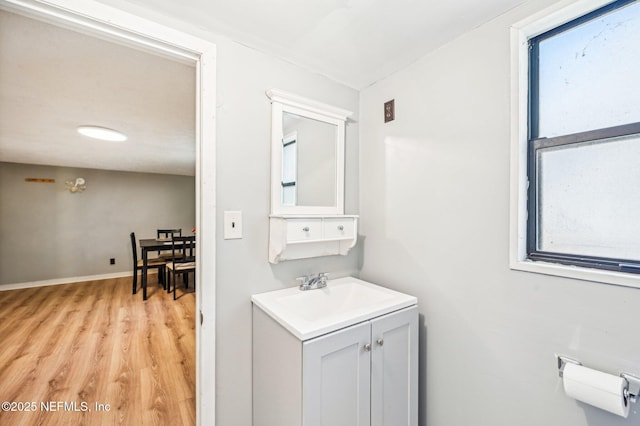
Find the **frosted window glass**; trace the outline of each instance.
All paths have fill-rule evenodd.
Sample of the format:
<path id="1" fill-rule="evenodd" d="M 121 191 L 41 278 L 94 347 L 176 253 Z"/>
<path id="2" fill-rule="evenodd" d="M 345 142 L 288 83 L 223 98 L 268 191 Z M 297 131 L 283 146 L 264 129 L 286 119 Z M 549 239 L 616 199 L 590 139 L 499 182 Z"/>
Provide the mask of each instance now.
<path id="1" fill-rule="evenodd" d="M 615 126 L 640 121 L 640 85 L 637 80 L 640 75 L 640 3 L 636 2 L 539 42 L 539 137 L 550 137 Z"/>
<path id="2" fill-rule="evenodd" d="M 538 150 L 538 250 L 560 253 L 636 260 L 640 260 L 640 137 L 634 136 L 601 141 L 568 145 Z"/>
<path id="3" fill-rule="evenodd" d="M 283 147 L 282 162 L 282 182 L 287 183 L 296 181 L 297 167 L 296 143 L 294 142 Z"/>
<path id="4" fill-rule="evenodd" d="M 287 206 L 295 206 L 297 202 L 297 188 L 296 184 L 297 176 L 297 140 L 288 141 L 286 145 L 283 145 L 282 158 L 282 205 Z M 283 184 L 294 184 L 286 186 Z"/>
<path id="5" fill-rule="evenodd" d="M 286 186 L 282 188 L 282 205 L 287 206 L 295 206 L 296 204 L 296 187 L 295 185 L 293 186 Z"/>

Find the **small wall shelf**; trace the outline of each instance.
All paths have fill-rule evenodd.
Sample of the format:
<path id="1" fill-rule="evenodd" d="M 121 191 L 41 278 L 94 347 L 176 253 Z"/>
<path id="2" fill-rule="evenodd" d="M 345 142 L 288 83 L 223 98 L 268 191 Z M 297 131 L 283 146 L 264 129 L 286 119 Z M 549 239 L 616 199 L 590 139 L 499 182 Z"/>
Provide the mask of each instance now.
<path id="1" fill-rule="evenodd" d="M 269 261 L 273 264 L 283 260 L 297 259 L 330 255 L 346 255 L 355 245 L 357 241 L 357 235 L 358 215 L 325 215 L 321 216 L 299 215 L 270 215 L 270 222 Z"/>

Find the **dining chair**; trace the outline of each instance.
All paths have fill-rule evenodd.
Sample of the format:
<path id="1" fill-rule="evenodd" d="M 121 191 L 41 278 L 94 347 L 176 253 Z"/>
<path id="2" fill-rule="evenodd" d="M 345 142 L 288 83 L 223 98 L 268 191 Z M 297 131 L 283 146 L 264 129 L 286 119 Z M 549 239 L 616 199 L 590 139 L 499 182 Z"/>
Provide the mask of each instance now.
<path id="1" fill-rule="evenodd" d="M 180 236 L 174 235 L 172 239 L 172 257 L 171 261 L 167 261 L 167 292 L 171 292 L 171 284 L 173 280 L 173 299 L 176 300 L 177 276 L 182 275 L 186 288 L 188 288 L 188 274 L 195 271 L 196 267 L 195 248 L 195 236 Z M 196 283 L 195 274 L 194 275 L 194 291 Z"/>
<path id="2" fill-rule="evenodd" d="M 175 229 L 157 229 L 157 238 L 158 240 L 162 239 L 171 240 L 173 236 L 182 236 L 182 228 L 177 228 Z M 173 256 L 171 252 L 159 252 L 157 257 L 164 258 L 170 260 Z M 180 257 L 182 253 L 176 253 L 176 256 Z"/>
<path id="3" fill-rule="evenodd" d="M 182 230 L 181 228 L 177 228 L 175 229 L 157 229 L 157 238 L 159 239 L 164 238 L 169 239 L 174 235 L 182 236 Z"/>
<path id="4" fill-rule="evenodd" d="M 137 246 L 135 233 L 131 231 L 130 236 L 132 248 L 133 266 L 133 275 L 132 294 L 136 294 L 137 290 L 137 281 L 138 271 L 142 270 L 144 265 L 142 259 L 138 259 L 137 252 Z M 160 279 L 165 275 L 164 272 L 166 266 L 167 260 L 160 258 L 148 258 L 147 263 L 147 268 L 154 268 L 158 269 Z M 164 289 L 164 282 L 163 287 Z"/>
<path id="5" fill-rule="evenodd" d="M 157 240 L 163 239 L 170 240 L 174 235 L 181 236 L 182 234 L 182 228 L 176 228 L 174 229 L 157 229 Z M 158 252 L 157 258 L 165 259 L 168 262 L 170 262 L 172 258 L 172 253 L 167 251 L 163 252 Z M 164 272 L 163 270 L 160 277 L 164 287 L 166 280 L 164 276 Z M 181 256 L 181 254 L 177 252 L 176 256 Z"/>

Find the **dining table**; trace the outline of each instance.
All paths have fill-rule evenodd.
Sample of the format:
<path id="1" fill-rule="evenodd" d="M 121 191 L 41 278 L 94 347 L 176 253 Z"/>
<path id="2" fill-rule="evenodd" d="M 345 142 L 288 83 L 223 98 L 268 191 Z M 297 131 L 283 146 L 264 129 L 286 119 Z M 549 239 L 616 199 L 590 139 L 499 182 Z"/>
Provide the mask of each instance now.
<path id="1" fill-rule="evenodd" d="M 152 238 L 150 239 L 140 239 L 139 242 L 143 261 L 141 282 L 143 293 L 143 300 L 147 300 L 147 282 L 148 260 L 148 253 L 156 251 L 168 251 L 172 250 L 172 238 Z M 182 243 L 176 242 L 177 245 Z"/>

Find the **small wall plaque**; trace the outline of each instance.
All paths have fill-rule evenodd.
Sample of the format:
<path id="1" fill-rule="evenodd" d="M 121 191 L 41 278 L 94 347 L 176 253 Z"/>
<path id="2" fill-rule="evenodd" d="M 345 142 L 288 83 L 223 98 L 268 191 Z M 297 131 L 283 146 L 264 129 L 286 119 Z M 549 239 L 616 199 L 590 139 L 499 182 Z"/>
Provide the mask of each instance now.
<path id="1" fill-rule="evenodd" d="M 26 183 L 27 182 L 46 183 L 55 183 L 55 179 L 39 178 L 25 178 Z"/>

